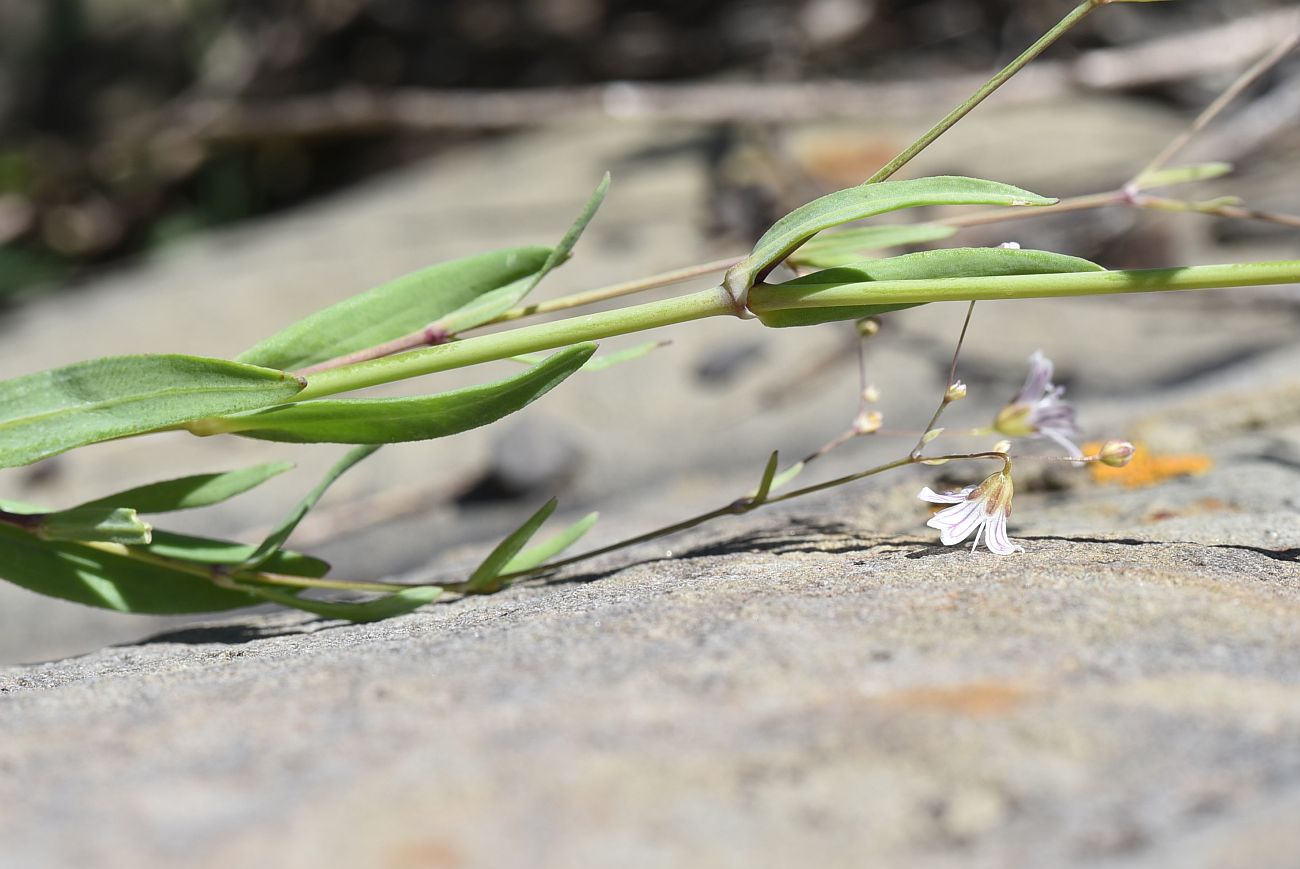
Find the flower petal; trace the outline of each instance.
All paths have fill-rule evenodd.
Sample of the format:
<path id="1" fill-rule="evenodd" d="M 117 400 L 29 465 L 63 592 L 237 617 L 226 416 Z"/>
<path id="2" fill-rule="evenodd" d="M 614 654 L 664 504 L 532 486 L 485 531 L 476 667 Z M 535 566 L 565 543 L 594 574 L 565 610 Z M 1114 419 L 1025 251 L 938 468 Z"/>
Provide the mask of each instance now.
<path id="1" fill-rule="evenodd" d="M 918 498 L 931 503 L 944 504 L 953 504 L 960 503 L 966 500 L 970 493 L 974 490 L 975 486 L 968 486 L 958 492 L 936 493 L 927 486 L 918 494 Z"/>
<path id="2" fill-rule="evenodd" d="M 1018 552 L 1024 552 L 1023 548 L 1010 542 L 1006 529 L 1006 516 L 1003 512 L 999 511 L 990 516 L 986 526 L 985 541 L 988 550 L 998 555 L 1008 555 Z"/>
<path id="3" fill-rule="evenodd" d="M 941 531 L 941 544 L 952 545 L 962 542 L 974 531 L 980 527 L 987 518 L 986 505 L 982 498 L 942 511 L 926 524 Z"/>
<path id="4" fill-rule="evenodd" d="M 1054 370 L 1053 363 L 1039 350 L 1029 357 L 1030 370 L 1023 387 L 1012 403 L 1032 403 L 1038 401 L 1051 386 L 1051 380 Z"/>

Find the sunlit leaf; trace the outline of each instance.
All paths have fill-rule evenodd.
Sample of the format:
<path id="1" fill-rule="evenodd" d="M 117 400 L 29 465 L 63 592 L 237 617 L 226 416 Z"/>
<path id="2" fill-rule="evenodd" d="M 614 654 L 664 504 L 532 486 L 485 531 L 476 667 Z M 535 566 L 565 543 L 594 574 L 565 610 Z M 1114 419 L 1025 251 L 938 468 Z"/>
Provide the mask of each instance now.
<path id="1" fill-rule="evenodd" d="M 861 261 L 865 252 L 946 239 L 957 232 L 957 227 L 936 223 L 917 223 L 892 225 L 868 226 L 817 235 L 787 257 L 789 263 L 805 267 L 826 268 Z"/>
<path id="2" fill-rule="evenodd" d="M 35 592 L 92 606 L 130 613 L 171 614 L 210 612 L 255 605 L 260 599 L 241 591 L 220 587 L 205 577 L 170 567 L 136 560 L 125 554 L 79 543 L 43 540 L 27 532 L 0 525 L 0 577 Z"/>
<path id="3" fill-rule="evenodd" d="M 724 286 L 735 296 L 739 296 L 806 241 L 821 231 L 856 220 L 900 209 L 922 206 L 958 205 L 1050 205 L 1057 201 L 1002 183 L 957 176 L 940 176 L 910 180 L 869 183 L 828 194 L 798 208 L 781 218 L 759 239 L 750 255 L 729 269 L 724 279 Z"/>
<path id="4" fill-rule="evenodd" d="M 655 350 L 671 345 L 671 341 L 662 340 L 643 343 L 618 351 L 592 356 L 581 366 L 581 370 L 588 372 L 600 371 L 630 361 L 640 358 Z M 526 354 L 510 358 L 514 361 L 529 364 L 536 364 L 546 359 L 545 354 Z"/>
<path id="5" fill-rule="evenodd" d="M 1233 165 L 1225 162 L 1211 162 L 1207 163 L 1163 169 L 1141 175 L 1135 182 L 1135 186 L 1141 190 L 1151 189 L 1213 179 L 1229 174 L 1233 171 Z"/>
<path id="6" fill-rule="evenodd" d="M 775 286 L 781 288 L 806 288 L 810 286 L 831 286 L 872 281 L 941 279 L 945 278 L 1100 271 L 1102 267 L 1083 259 L 1049 252 L 996 247 L 992 248 L 959 248 L 920 252 L 891 258 L 864 261 L 855 265 L 838 267 L 810 274 Z M 916 306 L 911 304 L 790 309 L 760 313 L 759 317 L 765 325 L 776 327 L 801 326 L 863 317 Z"/>
<path id="7" fill-rule="evenodd" d="M 751 494 L 750 499 L 754 504 L 761 504 L 767 497 L 770 492 L 778 467 L 779 455 L 778 451 L 773 451 L 764 469 L 758 488 Z"/>
<path id="8" fill-rule="evenodd" d="M 596 523 L 599 513 L 593 512 L 539 544 L 521 551 L 504 565 L 501 574 L 510 574 L 530 570 L 548 561 L 566 550 L 581 538 Z"/>
<path id="9" fill-rule="evenodd" d="M 360 446 L 348 451 L 325 475 L 322 479 L 295 507 L 290 513 L 266 538 L 249 557 L 238 565 L 239 570 L 251 570 L 260 567 L 281 547 L 302 520 L 316 504 L 330 486 L 344 473 L 352 467 L 378 450 L 379 446 Z"/>
<path id="10" fill-rule="evenodd" d="M 151 539 L 151 526 L 140 519 L 134 509 L 105 506 L 83 506 L 51 513 L 43 517 L 37 533 L 45 539 L 92 542 L 107 542 L 123 544 L 148 544 Z"/>
<path id="11" fill-rule="evenodd" d="M 519 553 L 554 511 L 557 504 L 556 499 L 552 498 L 522 525 L 503 540 L 494 548 L 461 588 L 464 594 L 484 594 L 499 591 L 504 584 L 500 577 L 506 567 Z"/>
<path id="12" fill-rule="evenodd" d="M 253 545 L 186 535 L 154 528 L 150 544 L 137 548 L 156 556 L 207 565 L 234 566 L 247 561 L 258 548 Z M 279 549 L 259 566 L 261 570 L 288 575 L 315 578 L 325 576 L 331 566 L 323 560 L 285 549 Z"/>
<path id="13" fill-rule="evenodd" d="M 292 468 L 294 464 L 287 462 L 277 462 L 221 473 L 194 475 L 145 485 L 95 499 L 80 506 L 127 506 L 141 513 L 160 513 L 211 506 L 247 491 Z"/>
<path id="14" fill-rule="evenodd" d="M 315 614 L 325 618 L 361 622 L 377 621 L 409 613 L 441 596 L 443 589 L 435 586 L 412 587 L 371 600 L 357 603 L 323 601 L 302 597 L 297 594 L 260 585 L 256 586 L 246 585 L 250 592 L 269 601 Z"/>
<path id="15" fill-rule="evenodd" d="M 553 253 L 549 247 L 533 246 L 494 251 L 438 264 L 404 276 L 312 314 L 268 338 L 237 358 L 241 362 L 288 370 L 302 368 L 407 335 L 456 310 L 484 294 L 534 275 Z"/>
<path id="16" fill-rule="evenodd" d="M 570 256 L 574 247 L 589 223 L 593 219 L 607 192 L 610 182 L 610 176 L 607 171 L 580 213 L 558 244 L 551 252 L 539 270 L 529 276 L 477 297 L 451 313 L 439 318 L 433 327 L 452 335 L 491 321 L 520 302 L 553 270 L 564 263 Z"/>
<path id="17" fill-rule="evenodd" d="M 563 349 L 529 370 L 497 382 L 424 397 L 373 399 L 323 399 L 297 403 L 252 414 L 203 421 L 205 431 L 233 433 L 263 440 L 305 443 L 391 443 L 439 438 L 491 423 L 530 404 L 580 368 L 595 350 L 595 344 L 583 344 Z"/>
<path id="18" fill-rule="evenodd" d="M 102 358 L 0 382 L 0 468 L 22 465 L 83 445 L 184 423 L 197 418 L 225 414 L 283 403 L 303 388 L 303 382 L 283 372 L 220 360 L 178 355 L 151 355 Z"/>
<path id="19" fill-rule="evenodd" d="M 801 461 L 796 463 L 782 472 L 774 476 L 771 482 L 769 491 L 777 491 L 800 474 L 805 467 L 805 463 Z"/>

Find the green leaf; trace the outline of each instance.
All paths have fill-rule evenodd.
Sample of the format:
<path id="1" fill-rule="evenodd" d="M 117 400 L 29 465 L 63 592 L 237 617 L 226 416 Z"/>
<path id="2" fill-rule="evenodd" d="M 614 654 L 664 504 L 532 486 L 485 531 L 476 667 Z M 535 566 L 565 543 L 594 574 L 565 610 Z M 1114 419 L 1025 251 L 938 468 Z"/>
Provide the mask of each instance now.
<path id="1" fill-rule="evenodd" d="M 83 506 L 47 514 L 36 531 L 44 539 L 91 542 L 108 542 L 122 544 L 146 544 L 150 542 L 152 529 L 150 525 L 142 521 L 134 509 L 105 506 Z"/>
<path id="2" fill-rule="evenodd" d="M 254 554 L 257 548 L 253 545 L 186 535 L 154 529 L 150 543 L 138 548 L 155 556 L 213 566 L 232 566 L 242 564 Z M 331 566 L 323 560 L 285 549 L 279 549 L 259 566 L 261 570 L 287 575 L 318 578 L 327 574 Z"/>
<path id="3" fill-rule="evenodd" d="M 304 443 L 390 443 L 432 439 L 454 434 L 491 423 L 530 404 L 579 369 L 595 350 L 595 344 L 582 344 L 563 349 L 524 373 L 492 383 L 424 397 L 379 399 L 322 399 L 298 403 L 255 413 L 203 421 L 205 431 L 231 433 L 264 440 Z"/>
<path id="4" fill-rule="evenodd" d="M 534 546 L 520 552 L 504 565 L 501 574 L 511 574 L 530 570 L 543 564 L 567 549 L 580 539 L 596 523 L 599 513 L 592 512 L 557 534 Z"/>
<path id="5" fill-rule="evenodd" d="M 893 225 L 868 226 L 819 235 L 811 239 L 787 258 L 790 263 L 808 267 L 825 268 L 861 261 L 864 252 L 946 239 L 957 232 L 957 227 L 934 223 L 918 223 Z"/>
<path id="6" fill-rule="evenodd" d="M 127 490 L 93 500 L 80 506 L 129 506 L 140 513 L 162 513 L 214 505 L 247 491 L 292 468 L 294 464 L 287 462 L 278 462 L 222 473 L 196 475 L 159 482 Z"/>
<path id="7" fill-rule="evenodd" d="M 666 340 L 642 343 L 619 351 L 592 356 L 581 366 L 581 370 L 589 372 L 600 371 L 644 356 L 657 349 L 668 346 L 673 342 Z M 547 358 L 542 354 L 526 354 L 518 356 L 510 357 L 512 361 L 528 364 L 536 364 Z"/>
<path id="8" fill-rule="evenodd" d="M 348 451 L 326 474 L 322 479 L 296 506 L 280 525 L 275 528 L 250 556 L 238 565 L 237 570 L 253 570 L 258 568 L 280 549 L 296 527 L 337 479 L 353 466 L 378 450 L 379 446 L 360 446 Z"/>
<path id="9" fill-rule="evenodd" d="M 204 577 L 169 567 L 140 561 L 123 554 L 72 542 L 42 540 L 26 532 L 0 525 L 0 577 L 35 592 L 96 607 L 131 613 L 172 614 L 222 611 L 256 604 L 260 599 L 245 592 L 220 587 Z"/>
<path id="10" fill-rule="evenodd" d="M 283 403 L 303 388 L 303 382 L 285 373 L 221 360 L 179 355 L 152 355 L 102 358 L 0 382 L 0 467 L 10 467 L 29 463 L 80 446 L 175 425 L 206 416 L 214 416 Z"/>
<path id="11" fill-rule="evenodd" d="M 553 253 L 549 247 L 534 246 L 500 250 L 435 265 L 399 278 L 324 309 L 280 331 L 239 356 L 237 361 L 287 370 L 305 367 L 407 335 L 458 309 L 482 295 L 535 274 Z"/>
<path id="12" fill-rule="evenodd" d="M 443 589 L 436 586 L 419 586 L 386 595 L 373 600 L 358 603 L 330 602 L 306 598 L 293 593 L 261 586 L 244 585 L 250 592 L 266 600 L 328 618 L 359 622 L 377 621 L 408 613 L 432 601 L 442 594 Z"/>
<path id="13" fill-rule="evenodd" d="M 1141 175 L 1135 182 L 1137 189 L 1144 190 L 1170 186 L 1217 178 L 1231 173 L 1234 168 L 1232 164 L 1224 162 L 1211 162 L 1207 163 L 1163 169 Z"/>
<path id="14" fill-rule="evenodd" d="M 886 259 L 864 261 L 852 266 L 842 266 L 810 274 L 775 286 L 786 287 L 827 286 L 885 280 L 926 280 L 959 277 L 1101 271 L 1102 267 L 1081 258 L 1041 251 L 999 248 L 959 248 L 920 252 Z M 778 310 L 761 314 L 760 319 L 765 325 L 773 327 L 803 326 L 868 316 L 916 306 L 911 304 Z"/>
<path id="15" fill-rule="evenodd" d="M 777 491 L 800 474 L 805 466 L 804 462 L 800 461 L 778 474 L 772 479 L 769 491 Z"/>
<path id="16" fill-rule="evenodd" d="M 610 175 L 607 171 L 581 212 L 539 269 L 531 275 L 478 297 L 432 324 L 434 328 L 453 335 L 491 321 L 520 302 L 552 271 L 566 261 L 583 232 L 594 217 L 606 194 L 610 183 Z"/>
<path id="17" fill-rule="evenodd" d="M 764 502 L 770 492 L 778 467 L 779 455 L 778 451 L 773 451 L 766 465 L 758 487 L 750 496 L 749 500 L 756 505 Z"/>
<path id="18" fill-rule="evenodd" d="M 856 220 L 900 209 L 922 206 L 977 204 L 988 205 L 1050 205 L 1057 201 L 1002 183 L 957 176 L 940 176 L 910 180 L 869 183 L 828 194 L 798 208 L 781 218 L 759 239 L 750 255 L 729 269 L 724 279 L 724 286 L 737 298 L 805 242 L 821 231 Z"/>
<path id="19" fill-rule="evenodd" d="M 556 508 L 557 500 L 552 498 L 523 524 L 494 548 L 461 588 L 464 594 L 486 594 L 498 592 L 505 585 L 499 578 L 508 564 L 519 554 L 522 549 Z"/>

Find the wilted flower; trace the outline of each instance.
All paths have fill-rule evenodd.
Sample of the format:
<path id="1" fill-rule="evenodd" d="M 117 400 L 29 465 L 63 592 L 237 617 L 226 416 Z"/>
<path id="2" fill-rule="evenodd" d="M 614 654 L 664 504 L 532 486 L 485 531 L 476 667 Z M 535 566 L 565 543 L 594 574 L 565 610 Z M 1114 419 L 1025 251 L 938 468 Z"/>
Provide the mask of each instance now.
<path id="1" fill-rule="evenodd" d="M 1029 358 L 1030 370 L 1024 385 L 1017 396 L 999 412 L 993 426 L 998 432 L 1013 437 L 1043 436 L 1051 439 L 1067 450 L 1070 456 L 1077 458 L 1084 454 L 1071 438 L 1080 434 L 1075 419 L 1075 408 L 1061 399 L 1065 388 L 1051 383 L 1054 368 L 1052 362 L 1038 350 Z"/>
<path id="2" fill-rule="evenodd" d="M 1009 540 L 1006 530 L 1006 520 L 1010 513 L 1014 486 L 1009 471 L 1003 470 L 992 475 L 979 484 L 966 487 L 957 492 L 937 493 L 926 487 L 919 493 L 919 498 L 932 503 L 953 505 L 936 513 L 926 524 L 940 531 L 943 546 L 961 543 L 974 532 L 972 551 L 978 546 L 982 534 L 988 550 L 999 555 L 1008 555 L 1024 549 Z"/>

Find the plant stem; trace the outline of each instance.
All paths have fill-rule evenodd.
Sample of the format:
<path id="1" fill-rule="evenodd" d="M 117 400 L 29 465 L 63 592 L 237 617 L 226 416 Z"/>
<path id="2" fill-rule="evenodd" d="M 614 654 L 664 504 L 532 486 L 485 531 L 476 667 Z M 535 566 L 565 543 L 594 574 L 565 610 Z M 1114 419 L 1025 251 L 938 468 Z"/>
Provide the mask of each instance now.
<path id="1" fill-rule="evenodd" d="M 739 261 L 742 257 L 729 257 L 722 259 L 685 267 L 580 293 L 570 295 L 509 310 L 483 326 L 512 321 L 524 317 L 544 314 L 586 305 L 658 288 L 716 272 L 724 271 Z"/>
<path id="2" fill-rule="evenodd" d="M 1107 0 L 1084 0 L 1024 52 L 983 85 L 969 98 L 953 110 L 881 169 L 869 178 L 866 183 L 875 183 L 889 178 L 943 134 L 1042 52 L 1100 5 L 1104 5 Z"/>
<path id="3" fill-rule="evenodd" d="M 484 335 L 318 373 L 310 378 L 306 388 L 294 396 L 294 402 L 354 390 L 422 375 L 561 347 L 593 340 L 666 326 L 712 316 L 734 316 L 734 306 L 719 286 L 683 296 Z"/>
<path id="4" fill-rule="evenodd" d="M 1279 261 L 1120 271 L 1103 271 L 1056 274 L 966 277 L 933 280 L 899 280 L 830 285 L 758 285 L 752 289 L 750 307 L 757 313 L 788 309 L 886 304 L 912 304 L 945 301 L 995 300 L 1119 294 L 1267 285 L 1300 282 L 1300 260 Z"/>

